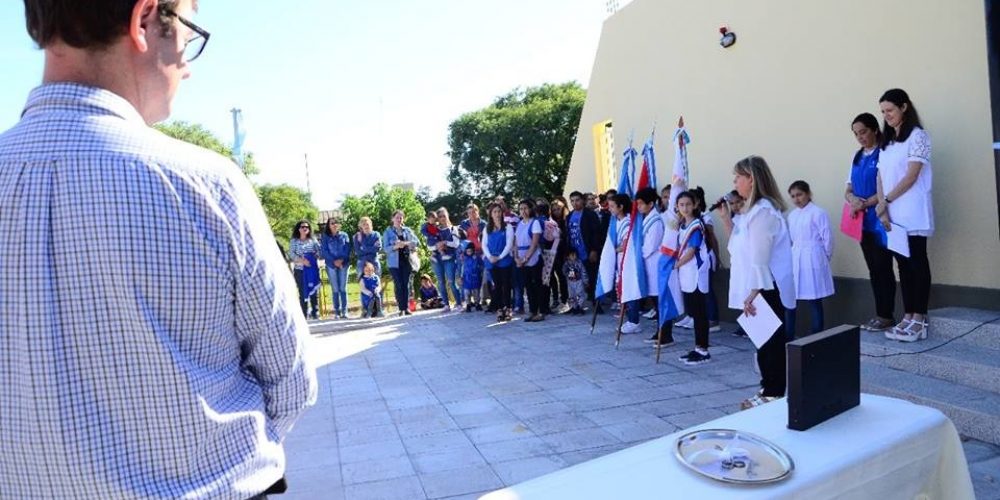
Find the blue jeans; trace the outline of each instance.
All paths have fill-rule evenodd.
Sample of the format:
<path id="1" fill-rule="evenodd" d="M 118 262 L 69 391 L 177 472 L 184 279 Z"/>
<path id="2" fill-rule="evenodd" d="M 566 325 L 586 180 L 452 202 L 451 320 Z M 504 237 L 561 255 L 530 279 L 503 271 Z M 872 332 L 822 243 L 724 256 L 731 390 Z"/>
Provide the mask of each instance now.
<path id="1" fill-rule="evenodd" d="M 438 291 L 442 298 L 446 307 L 450 305 L 448 292 L 449 286 L 456 303 L 460 303 L 462 298 L 461 291 L 457 288 L 456 277 L 457 265 L 454 259 L 446 260 L 439 259 L 433 262 L 433 268 L 438 280 Z"/>
<path id="2" fill-rule="evenodd" d="M 638 324 L 640 322 L 640 318 L 641 300 L 636 300 L 625 303 L 626 313 L 626 317 L 627 321 L 634 324 Z"/>
<path id="3" fill-rule="evenodd" d="M 394 284 L 394 292 L 399 312 L 407 310 L 409 306 L 411 271 L 408 264 L 397 268 L 389 268 L 390 273 Z"/>
<path id="4" fill-rule="evenodd" d="M 822 299 L 799 301 L 797 302 L 805 302 L 809 305 L 811 321 L 811 333 L 817 333 L 823 330 L 824 326 L 824 316 L 822 303 Z M 787 309 L 785 313 L 786 333 L 790 341 L 796 337 L 797 309 Z"/>
<path id="5" fill-rule="evenodd" d="M 328 265 L 326 269 L 331 286 L 334 310 L 336 316 L 347 312 L 347 266 L 339 268 Z"/>
<path id="6" fill-rule="evenodd" d="M 524 310 L 524 292 L 527 268 L 514 266 L 513 267 L 513 277 L 512 284 L 513 296 L 512 303 L 515 310 Z"/>

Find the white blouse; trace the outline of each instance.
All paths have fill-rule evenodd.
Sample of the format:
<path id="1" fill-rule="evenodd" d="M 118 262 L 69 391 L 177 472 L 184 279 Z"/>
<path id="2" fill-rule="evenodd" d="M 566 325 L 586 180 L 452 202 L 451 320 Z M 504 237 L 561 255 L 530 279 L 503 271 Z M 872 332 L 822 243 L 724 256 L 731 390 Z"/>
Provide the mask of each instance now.
<path id="1" fill-rule="evenodd" d="M 922 166 L 915 182 L 910 189 L 888 204 L 889 218 L 895 223 L 905 227 L 909 235 L 931 236 L 934 231 L 932 192 L 931 144 L 928 134 L 920 127 L 913 129 L 906 141 L 890 143 L 880 154 L 878 168 L 881 175 L 883 191 L 886 194 L 890 193 L 906 175 L 909 162 L 920 162 Z"/>
<path id="2" fill-rule="evenodd" d="M 735 221 L 735 225 L 728 247 L 731 257 L 729 308 L 743 310 L 745 300 L 753 289 L 772 290 L 777 283 L 782 304 L 787 308 L 794 308 L 796 304 L 796 292 L 792 264 L 791 242 L 786 221 L 782 215 L 768 199 L 760 199 L 744 214 Z"/>

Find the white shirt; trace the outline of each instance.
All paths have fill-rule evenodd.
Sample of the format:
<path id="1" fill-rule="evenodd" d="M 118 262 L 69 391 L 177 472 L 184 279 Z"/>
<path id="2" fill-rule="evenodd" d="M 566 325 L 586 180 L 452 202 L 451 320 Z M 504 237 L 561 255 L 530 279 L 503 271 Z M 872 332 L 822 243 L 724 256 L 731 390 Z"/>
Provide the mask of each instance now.
<path id="1" fill-rule="evenodd" d="M 768 199 L 761 199 L 735 222 L 735 226 L 728 247 L 731 257 L 729 308 L 743 310 L 745 300 L 753 289 L 772 290 L 777 283 L 782 303 L 788 309 L 796 307 L 796 293 L 792 265 L 791 242 L 787 225 L 782 215 Z"/>
<path id="2" fill-rule="evenodd" d="M 533 218 L 526 220 L 522 220 L 517 225 L 514 238 L 515 244 L 515 255 L 522 259 L 526 254 L 531 245 L 533 235 L 539 235 L 539 241 L 533 253 L 525 264 L 526 267 L 531 267 L 536 265 L 539 261 L 541 250 L 541 243 L 540 238 L 543 231 L 541 222 Z"/>
<path id="3" fill-rule="evenodd" d="M 931 145 L 929 137 L 922 128 L 914 128 L 906 141 L 890 143 L 880 154 L 878 167 L 881 175 L 884 194 L 890 193 L 906 175 L 909 162 L 918 162 L 922 165 L 916 181 L 906 192 L 891 201 L 887 207 L 891 221 L 905 227 L 909 235 L 930 236 L 934 233 L 934 222 L 932 200 L 932 186 Z"/>

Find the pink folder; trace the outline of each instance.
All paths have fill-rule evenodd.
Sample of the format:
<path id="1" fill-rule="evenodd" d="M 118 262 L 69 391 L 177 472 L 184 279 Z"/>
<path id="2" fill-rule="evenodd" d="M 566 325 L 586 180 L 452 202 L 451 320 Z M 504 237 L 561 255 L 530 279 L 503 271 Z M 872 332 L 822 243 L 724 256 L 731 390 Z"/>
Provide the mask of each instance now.
<path id="1" fill-rule="evenodd" d="M 849 237 L 859 242 L 862 240 L 863 217 L 864 211 L 855 213 L 850 204 L 845 202 L 843 208 L 840 228 L 843 233 Z"/>

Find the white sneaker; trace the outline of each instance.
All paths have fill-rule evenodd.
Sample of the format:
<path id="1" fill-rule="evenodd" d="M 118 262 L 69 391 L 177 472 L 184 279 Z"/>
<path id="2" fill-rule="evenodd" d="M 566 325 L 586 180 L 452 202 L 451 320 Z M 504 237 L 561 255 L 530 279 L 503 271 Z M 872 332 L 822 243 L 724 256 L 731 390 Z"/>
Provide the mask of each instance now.
<path id="1" fill-rule="evenodd" d="M 675 326 L 682 328 L 689 329 L 694 329 L 694 322 L 692 317 L 688 316 L 682 320 L 675 323 Z"/>
<path id="2" fill-rule="evenodd" d="M 715 324 L 710 324 L 709 331 L 711 333 L 713 333 L 721 331 L 721 326 L 717 323 L 713 323 Z"/>
<path id="3" fill-rule="evenodd" d="M 638 323 L 625 322 L 622 327 L 621 332 L 624 334 L 635 334 L 641 332 L 641 327 Z"/>
<path id="4" fill-rule="evenodd" d="M 655 318 L 657 313 L 656 309 L 652 309 L 647 312 L 647 313 L 643 315 L 643 317 L 649 320 L 651 320 Z"/>

